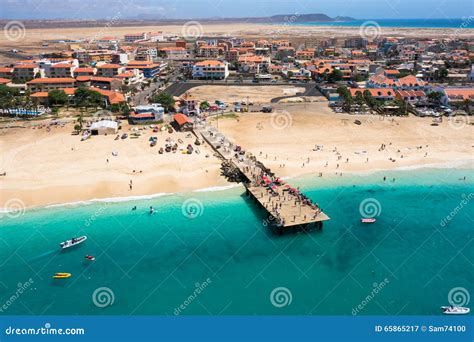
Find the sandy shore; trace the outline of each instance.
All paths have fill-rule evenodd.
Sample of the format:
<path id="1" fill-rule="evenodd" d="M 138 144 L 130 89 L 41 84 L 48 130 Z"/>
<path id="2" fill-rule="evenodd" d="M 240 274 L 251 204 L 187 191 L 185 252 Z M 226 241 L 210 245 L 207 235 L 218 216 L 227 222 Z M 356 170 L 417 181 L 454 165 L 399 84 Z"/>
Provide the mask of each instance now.
<path id="1" fill-rule="evenodd" d="M 160 193 L 183 192 L 229 184 L 220 174 L 220 163 L 207 146 L 199 146 L 200 154 L 184 155 L 179 152 L 159 155 L 158 150 L 169 136 L 175 140 L 182 139 L 181 149 L 195 140 L 182 133 L 153 132 L 149 129 L 139 139 L 114 140 L 114 136 L 96 136 L 82 143 L 79 136 L 71 135 L 73 123 L 64 126 L 53 128 L 47 133 L 45 129 L 17 128 L 2 130 L 0 137 L 0 172 L 8 173 L 0 179 L 1 207 L 5 207 L 10 199 L 18 199 L 29 207 L 104 198 L 136 196 Z M 323 173 L 323 177 L 332 176 L 342 172 L 343 177 L 352 172 L 362 172 L 412 167 L 466 163 L 473 167 L 472 126 L 464 125 L 461 120 L 456 126 L 446 120 L 438 126 L 430 126 L 432 119 L 411 117 L 381 120 L 378 116 L 356 116 L 332 113 L 324 101 L 304 104 L 279 104 L 273 114 L 253 113 L 241 114 L 236 118 L 223 118 L 213 122 L 222 132 L 254 154 L 281 176 L 290 177 Z M 149 136 L 158 136 L 157 147 L 149 147 Z M 360 126 L 353 123 L 356 118 L 363 122 Z M 323 145 L 319 151 L 314 151 L 315 145 Z M 385 150 L 379 151 L 381 144 L 387 145 Z M 133 190 L 128 189 L 130 180 L 133 184 Z M 119 156 L 112 156 L 112 152 L 117 152 Z M 124 132 L 130 128 L 124 125 Z"/>

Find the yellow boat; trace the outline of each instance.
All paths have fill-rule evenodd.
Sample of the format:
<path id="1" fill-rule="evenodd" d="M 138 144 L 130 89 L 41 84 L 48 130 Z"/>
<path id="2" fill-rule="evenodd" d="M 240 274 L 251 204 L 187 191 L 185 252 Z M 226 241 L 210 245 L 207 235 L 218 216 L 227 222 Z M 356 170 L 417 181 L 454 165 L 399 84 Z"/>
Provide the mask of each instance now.
<path id="1" fill-rule="evenodd" d="M 52 277 L 55 279 L 63 279 L 71 277 L 71 274 L 69 273 L 57 273 Z"/>

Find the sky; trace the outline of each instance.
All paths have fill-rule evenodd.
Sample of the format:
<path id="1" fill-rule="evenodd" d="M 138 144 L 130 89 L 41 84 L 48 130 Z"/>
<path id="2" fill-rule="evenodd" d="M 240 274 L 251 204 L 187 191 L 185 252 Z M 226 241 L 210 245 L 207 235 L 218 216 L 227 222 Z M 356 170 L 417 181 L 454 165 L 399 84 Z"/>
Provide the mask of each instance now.
<path id="1" fill-rule="evenodd" d="M 118 18 L 122 19 L 135 18 L 143 14 L 172 19 L 206 18 L 223 17 L 256 17 L 283 14 L 323 13 L 332 17 L 337 16 L 349 16 L 359 19 L 406 18 L 459 18 L 474 16 L 474 0 L 0 0 L 0 19 L 103 19 Z"/>

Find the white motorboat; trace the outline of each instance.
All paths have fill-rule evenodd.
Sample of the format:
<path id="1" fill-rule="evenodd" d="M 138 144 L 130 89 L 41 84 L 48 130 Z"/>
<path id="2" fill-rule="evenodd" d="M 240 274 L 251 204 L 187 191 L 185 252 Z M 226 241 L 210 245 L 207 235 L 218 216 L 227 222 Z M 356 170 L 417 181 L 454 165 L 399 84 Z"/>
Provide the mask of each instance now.
<path id="1" fill-rule="evenodd" d="M 79 244 L 85 241 L 87 238 L 86 236 L 82 236 L 78 238 L 73 238 L 64 242 L 60 243 L 60 247 L 63 249 L 69 248 Z"/>
<path id="2" fill-rule="evenodd" d="M 450 315 L 462 315 L 467 314 L 470 312 L 470 308 L 465 307 L 451 306 L 442 306 L 441 309 L 443 310 L 443 314 Z"/>

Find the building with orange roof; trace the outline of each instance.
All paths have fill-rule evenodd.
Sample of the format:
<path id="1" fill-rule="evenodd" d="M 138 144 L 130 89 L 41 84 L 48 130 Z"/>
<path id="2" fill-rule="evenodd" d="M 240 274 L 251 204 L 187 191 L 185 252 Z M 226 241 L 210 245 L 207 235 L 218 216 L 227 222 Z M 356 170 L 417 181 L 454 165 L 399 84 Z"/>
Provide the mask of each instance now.
<path id="1" fill-rule="evenodd" d="M 180 114 L 175 114 L 173 117 L 173 125 L 177 130 L 182 131 L 187 131 L 192 130 L 193 126 L 193 122 L 184 114 L 178 113 Z"/>
<path id="2" fill-rule="evenodd" d="M 166 58 L 171 60 L 184 59 L 189 57 L 189 53 L 187 49 L 185 47 L 181 46 L 177 46 L 173 47 L 164 47 L 159 50 L 166 55 Z"/>
<path id="3" fill-rule="evenodd" d="M 240 72 L 248 73 L 252 73 L 259 74 L 257 73 L 267 72 L 268 68 L 270 64 L 270 58 L 265 56 L 259 56 L 251 54 L 244 55 L 240 55 L 238 59 L 238 67 Z"/>
<path id="4" fill-rule="evenodd" d="M 367 81 L 367 87 L 372 88 L 389 88 L 407 90 L 422 90 L 427 88 L 428 84 L 424 81 L 420 79 L 413 75 L 406 76 L 399 79 L 395 78 L 390 78 L 386 76 L 384 70 L 375 75 L 370 77 Z"/>
<path id="5" fill-rule="evenodd" d="M 379 88 L 348 88 L 349 91 L 352 97 L 355 98 L 359 92 L 363 96 L 365 91 L 369 91 L 373 98 L 378 100 L 385 101 L 391 101 L 395 99 L 396 93 L 393 89 Z"/>
<path id="6" fill-rule="evenodd" d="M 315 56 L 315 49 L 307 49 L 305 50 L 297 51 L 296 54 L 296 59 L 301 60 L 310 60 L 314 58 Z"/>
<path id="7" fill-rule="evenodd" d="M 89 89 L 97 92 L 103 96 L 104 104 L 105 106 L 124 103 L 126 102 L 125 96 L 119 92 L 89 87 Z M 35 99 L 39 102 L 43 104 L 48 105 L 48 97 L 49 91 L 38 91 L 31 94 L 31 97 Z M 77 88 L 56 88 L 59 90 L 63 90 L 69 98 L 73 98 Z"/>
<path id="8" fill-rule="evenodd" d="M 96 73 L 96 69 L 92 67 L 81 67 L 74 69 L 74 77 L 83 76 L 94 76 Z"/>
<path id="9" fill-rule="evenodd" d="M 210 60 L 206 60 L 195 63 L 193 67 L 192 74 L 193 78 L 198 79 L 226 79 L 229 75 L 228 64 L 226 61 Z"/>
<path id="10" fill-rule="evenodd" d="M 60 78 L 73 77 L 74 75 L 74 71 L 76 67 L 74 64 L 70 63 L 58 63 L 50 65 L 46 70 L 44 74 L 48 77 L 55 78 Z"/>
<path id="11" fill-rule="evenodd" d="M 113 77 L 125 72 L 125 67 L 122 66 L 118 64 L 106 63 L 107 64 L 96 65 L 97 71 L 96 75 L 102 77 Z"/>
<path id="12" fill-rule="evenodd" d="M 444 94 L 442 101 L 445 105 L 450 105 L 458 107 L 464 105 L 467 101 L 469 104 L 469 108 L 471 111 L 474 110 L 474 87 L 467 87 L 465 88 L 446 88 L 443 90 Z"/>
<path id="13" fill-rule="evenodd" d="M 13 76 L 13 70 L 15 69 L 8 67 L 0 67 L 0 77 L 3 78 L 7 78 L 11 79 Z"/>
<path id="14" fill-rule="evenodd" d="M 138 61 L 134 60 L 132 61 L 128 61 L 130 62 L 126 65 L 126 69 L 129 71 L 135 69 L 139 70 L 143 75 L 146 78 L 152 78 L 157 76 L 161 73 L 167 68 L 168 64 L 169 63 L 156 63 L 148 61 Z"/>
<path id="15" fill-rule="evenodd" d="M 202 45 L 197 48 L 196 55 L 199 57 L 212 58 L 216 58 L 221 55 L 223 55 L 226 50 L 225 48 L 221 46 L 211 45 Z"/>
<path id="16" fill-rule="evenodd" d="M 31 92 L 36 92 L 45 91 L 47 92 L 51 90 L 67 88 L 74 88 L 76 84 L 76 80 L 73 78 L 36 78 L 26 83 L 28 88 Z"/>
<path id="17" fill-rule="evenodd" d="M 407 102 L 411 102 L 426 101 L 426 95 L 424 91 L 420 90 L 396 90 L 396 97 L 403 100 Z"/>
<path id="18" fill-rule="evenodd" d="M 30 63 L 28 64 L 18 64 L 13 67 L 13 77 L 15 80 L 24 81 L 28 81 L 33 79 L 38 76 L 43 77 L 44 77 L 44 74 L 37 64 Z"/>
<path id="19" fill-rule="evenodd" d="M 12 82 L 10 81 L 12 80 L 4 78 L 0 78 L 0 85 L 6 85 Z"/>

